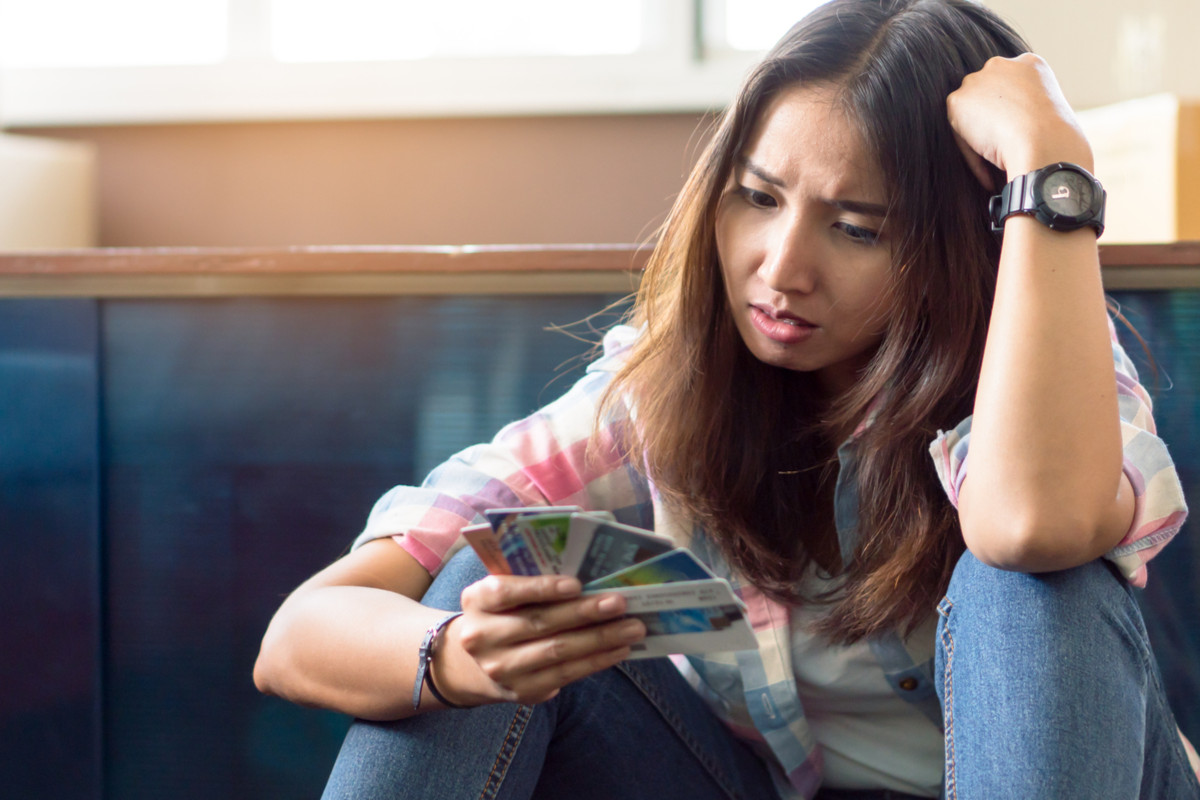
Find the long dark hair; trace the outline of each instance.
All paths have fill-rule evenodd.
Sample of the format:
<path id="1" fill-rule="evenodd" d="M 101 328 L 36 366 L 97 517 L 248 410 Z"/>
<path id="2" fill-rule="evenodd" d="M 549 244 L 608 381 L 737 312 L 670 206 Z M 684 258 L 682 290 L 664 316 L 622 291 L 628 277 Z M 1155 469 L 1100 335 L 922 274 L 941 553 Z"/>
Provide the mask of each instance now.
<path id="1" fill-rule="evenodd" d="M 851 641 L 888 628 L 911 628 L 925 618 L 943 592 L 963 545 L 956 517 L 937 482 L 927 449 L 933 437 L 971 413 L 1000 253 L 986 220 L 987 196 L 957 149 L 947 117 L 945 98 L 991 56 L 1014 56 L 1028 49 L 1019 36 L 991 12 L 970 0 L 833 0 L 800 21 L 751 72 L 719 122 L 666 222 L 644 275 L 630 322 L 645 328 L 628 361 L 609 388 L 601 413 L 631 397 L 637 422 L 626 430 L 626 444 L 666 502 L 704 526 L 732 566 L 764 592 L 784 602 L 804 602 L 799 580 L 813 561 L 842 580 L 821 630 L 836 641 Z M 893 243 L 892 314 L 882 342 L 857 385 L 832 405 L 817 395 L 811 376 L 763 365 L 746 349 L 730 317 L 715 244 L 716 209 L 734 165 L 770 99 L 789 86 L 811 82 L 834 85 L 848 118 L 858 125 L 881 170 L 890 201 L 886 224 Z M 869 408 L 874 420 L 859 437 L 857 548 L 845 565 L 839 559 L 832 498 L 838 440 L 866 417 Z"/>

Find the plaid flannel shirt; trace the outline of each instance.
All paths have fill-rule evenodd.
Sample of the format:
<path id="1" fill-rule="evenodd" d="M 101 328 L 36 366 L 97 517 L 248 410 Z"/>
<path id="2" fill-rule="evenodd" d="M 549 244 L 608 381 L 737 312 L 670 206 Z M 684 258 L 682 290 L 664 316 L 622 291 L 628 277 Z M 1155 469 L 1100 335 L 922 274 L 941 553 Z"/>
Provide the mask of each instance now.
<path id="1" fill-rule="evenodd" d="M 792 664 L 788 607 L 769 599 L 729 569 L 704 531 L 666 510 L 642 475 L 619 454 L 614 435 L 630 418 L 607 420 L 589 452 L 600 397 L 638 333 L 620 325 L 605 335 L 604 354 L 566 394 L 537 412 L 500 430 L 492 442 L 467 448 L 434 470 L 420 487 L 395 487 L 378 500 L 356 544 L 391 535 L 433 575 L 465 543 L 459 533 L 464 526 L 484 521 L 483 512 L 496 506 L 571 505 L 611 511 L 620 522 L 653 529 L 689 547 L 721 576 L 727 578 L 745 603 L 758 643 L 756 650 L 674 658 L 681 672 L 726 724 L 769 756 L 781 797 L 810 799 L 821 785 L 821 755 L 798 695 Z M 1136 494 L 1135 520 L 1127 536 L 1108 556 L 1134 585 L 1145 585 L 1146 563 L 1177 533 L 1186 516 L 1186 506 L 1175 468 L 1162 441 L 1156 436 L 1148 398 L 1113 331 L 1113 353 L 1117 368 L 1125 452 L 1124 467 Z M 871 649 L 893 690 L 940 726 L 941 717 L 933 681 L 934 613 L 929 622 L 904 641 L 894 632 L 870 640 Z M 953 503 L 967 471 L 970 419 L 938 436 L 930 448 L 939 477 Z M 852 553 L 857 522 L 854 439 L 839 448 L 840 471 L 835 492 L 835 520 L 843 553 Z"/>

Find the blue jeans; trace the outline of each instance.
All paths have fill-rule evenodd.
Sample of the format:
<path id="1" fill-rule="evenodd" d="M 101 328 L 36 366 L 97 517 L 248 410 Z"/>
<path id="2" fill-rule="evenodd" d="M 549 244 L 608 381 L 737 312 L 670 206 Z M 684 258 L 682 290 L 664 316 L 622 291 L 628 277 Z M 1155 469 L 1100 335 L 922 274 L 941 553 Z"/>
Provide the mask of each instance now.
<path id="1" fill-rule="evenodd" d="M 691 798 L 777 798 L 765 763 L 719 721 L 666 658 L 625 663 L 565 687 L 554 699 L 534 706 L 503 704 L 434 712 L 391 723 L 356 721 L 349 731 L 323 796 L 328 800 L 424 799 L 441 800 L 532 798 L 587 800 Z M 421 602 L 432 607 L 458 611 L 461 589 L 487 574 L 472 553 L 465 549 L 443 569 Z"/>
<path id="2" fill-rule="evenodd" d="M 942 605 L 937 647 L 938 684 L 946 720 L 946 798 L 1199 798 L 1200 789 L 1187 766 L 1130 589 L 1101 561 L 1061 573 L 1033 576 L 991 569 L 967 554 L 960 562 Z M 325 792 L 325 798 L 451 798 L 694 799 L 777 798 L 765 763 L 722 725 L 665 659 L 626 663 L 566 687 L 554 700 L 535 706 L 504 704 L 436 712 L 390 723 L 356 721 L 350 729 Z M 471 552 L 465 551 L 447 564 L 422 602 L 433 607 L 457 609 L 462 588 L 486 574 Z M 908 795 L 883 791 L 856 792 L 824 789 L 816 800 L 903 800 Z"/>
<path id="3" fill-rule="evenodd" d="M 945 726 L 945 798 L 1151 798 L 1165 800 L 1200 798 L 1200 788 L 1185 756 L 1132 590 L 1109 562 L 1098 560 L 1074 569 L 1034 575 L 997 570 L 984 565 L 968 552 L 960 559 L 940 609 L 935 673 Z"/>

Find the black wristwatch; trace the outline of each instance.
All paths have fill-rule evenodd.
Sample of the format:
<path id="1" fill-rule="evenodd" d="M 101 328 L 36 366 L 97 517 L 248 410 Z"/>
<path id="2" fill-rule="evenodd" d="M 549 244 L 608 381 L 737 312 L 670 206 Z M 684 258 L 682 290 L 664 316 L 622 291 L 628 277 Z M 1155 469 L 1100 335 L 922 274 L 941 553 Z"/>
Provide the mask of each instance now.
<path id="1" fill-rule="evenodd" d="M 1055 230 L 1068 232 L 1088 225 L 1095 230 L 1098 238 L 1103 233 L 1106 193 L 1101 184 L 1086 169 L 1068 162 L 1058 162 L 1015 178 L 990 200 L 989 209 L 992 230 L 997 233 L 1002 231 L 1007 217 L 1013 214 L 1031 214 L 1040 222 Z"/>

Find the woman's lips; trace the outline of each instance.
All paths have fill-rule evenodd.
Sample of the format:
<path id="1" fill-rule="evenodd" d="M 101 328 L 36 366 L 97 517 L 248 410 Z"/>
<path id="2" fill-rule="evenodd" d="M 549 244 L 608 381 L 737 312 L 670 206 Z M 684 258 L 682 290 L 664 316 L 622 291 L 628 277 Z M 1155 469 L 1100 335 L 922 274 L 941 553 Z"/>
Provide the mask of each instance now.
<path id="1" fill-rule="evenodd" d="M 817 326 L 806 320 L 786 312 L 776 310 L 768 306 L 750 305 L 750 319 L 755 328 L 765 336 L 775 342 L 782 344 L 794 344 L 804 341 L 811 336 Z"/>

